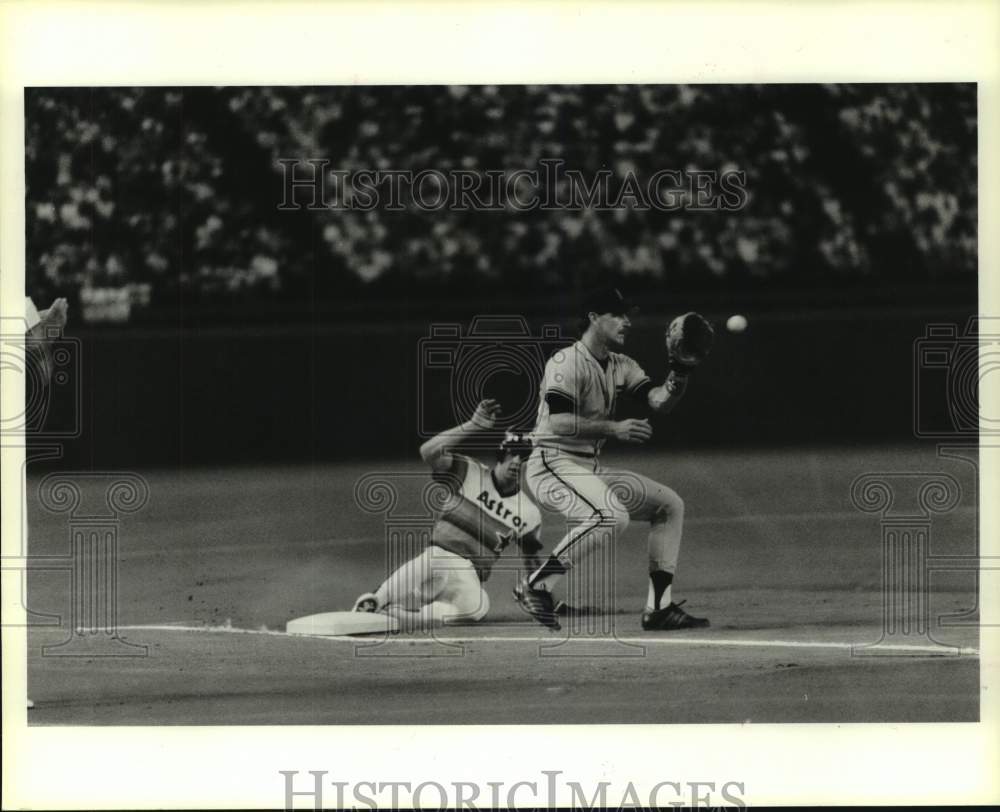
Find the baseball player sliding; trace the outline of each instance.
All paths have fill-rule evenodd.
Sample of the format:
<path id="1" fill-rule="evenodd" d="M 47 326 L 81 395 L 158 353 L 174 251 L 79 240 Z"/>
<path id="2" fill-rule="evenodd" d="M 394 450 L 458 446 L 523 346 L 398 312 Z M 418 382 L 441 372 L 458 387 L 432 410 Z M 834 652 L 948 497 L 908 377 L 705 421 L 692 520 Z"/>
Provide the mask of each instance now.
<path id="1" fill-rule="evenodd" d="M 382 611 L 397 618 L 403 628 L 427 627 L 442 622 L 473 622 L 483 619 L 489 610 L 489 597 L 482 587 L 502 551 L 513 543 L 520 550 L 529 569 L 539 565 L 541 511 L 520 488 L 521 466 L 532 449 L 530 441 L 510 431 L 498 447 L 496 463 L 491 467 L 450 449 L 481 432 L 493 429 L 501 409 L 494 399 L 481 400 L 469 421 L 428 440 L 419 451 L 431 468 L 433 478 L 449 488 L 450 494 L 433 529 L 430 544 L 421 554 L 401 566 L 373 593 L 362 594 L 355 603 L 354 611 Z"/>
<path id="2" fill-rule="evenodd" d="M 629 396 L 645 403 L 653 414 L 668 414 L 685 392 L 690 372 L 708 355 L 714 333 L 706 320 L 693 312 L 674 320 L 668 329 L 667 342 L 670 371 L 663 384 L 656 387 L 636 361 L 621 352 L 631 325 L 632 306 L 616 288 L 595 292 L 587 301 L 580 340 L 549 358 L 540 387 L 538 416 L 534 434 L 535 447 L 526 464 L 526 486 L 541 505 L 566 516 L 570 529 L 542 565 L 519 583 L 514 592 L 516 599 L 531 616 L 550 628 L 560 629 L 551 592 L 573 563 L 582 559 L 594 545 L 605 544 L 624 531 L 632 519 L 648 523 L 649 582 L 648 596 L 641 623 L 645 630 L 670 630 L 709 626 L 709 620 L 691 616 L 671 598 L 681 541 L 684 503 L 672 489 L 647 477 L 603 466 L 598 455 L 608 438 L 638 445 L 649 440 L 654 432 L 648 418 L 615 420 L 615 408 L 622 397 Z"/>

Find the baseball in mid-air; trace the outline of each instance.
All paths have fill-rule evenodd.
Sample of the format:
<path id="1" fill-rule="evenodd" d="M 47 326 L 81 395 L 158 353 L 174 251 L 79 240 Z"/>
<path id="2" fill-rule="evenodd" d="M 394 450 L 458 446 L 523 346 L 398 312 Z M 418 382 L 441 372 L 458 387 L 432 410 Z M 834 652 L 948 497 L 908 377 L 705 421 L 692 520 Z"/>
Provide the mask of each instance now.
<path id="1" fill-rule="evenodd" d="M 729 317 L 725 325 L 730 333 L 741 333 L 747 329 L 748 322 L 745 316 L 736 314 Z"/>

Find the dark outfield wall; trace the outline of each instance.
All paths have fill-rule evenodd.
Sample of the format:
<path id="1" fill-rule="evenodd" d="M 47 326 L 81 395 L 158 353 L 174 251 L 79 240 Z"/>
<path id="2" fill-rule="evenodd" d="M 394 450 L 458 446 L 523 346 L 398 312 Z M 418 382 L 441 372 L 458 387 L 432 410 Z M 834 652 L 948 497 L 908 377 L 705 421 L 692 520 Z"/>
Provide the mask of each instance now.
<path id="1" fill-rule="evenodd" d="M 530 423 L 537 397 L 532 372 L 559 339 L 538 340 L 543 322 L 532 323 L 528 339 L 509 335 L 510 323 L 480 325 L 494 334 L 475 344 L 440 335 L 431 339 L 426 325 L 380 323 L 362 326 L 74 331 L 80 354 L 79 405 L 73 405 L 72 383 L 54 384 L 47 424 L 49 432 L 79 430 L 79 436 L 65 442 L 61 467 L 95 468 L 301 461 L 415 455 L 422 436 L 454 422 L 450 401 L 471 405 L 480 391 L 500 397 L 518 423 Z M 961 312 L 870 312 L 752 317 L 749 330 L 740 336 L 721 332 L 710 360 L 697 373 L 685 401 L 658 427 L 653 446 L 766 445 L 903 442 L 914 439 L 914 389 L 920 393 L 925 428 L 961 419 L 947 412 L 947 354 L 931 354 L 917 375 L 914 371 L 915 343 L 932 323 L 958 323 L 961 335 L 969 314 Z M 661 324 L 645 320 L 635 328 L 628 349 L 656 378 L 665 371 Z M 944 337 L 935 344 L 946 351 L 963 343 Z"/>

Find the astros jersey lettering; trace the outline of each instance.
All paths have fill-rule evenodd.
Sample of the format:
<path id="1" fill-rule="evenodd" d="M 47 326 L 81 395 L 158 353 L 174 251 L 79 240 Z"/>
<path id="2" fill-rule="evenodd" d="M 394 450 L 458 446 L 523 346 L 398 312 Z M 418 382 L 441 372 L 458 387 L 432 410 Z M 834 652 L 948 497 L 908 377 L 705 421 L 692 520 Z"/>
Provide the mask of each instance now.
<path id="1" fill-rule="evenodd" d="M 547 362 L 539 394 L 539 404 L 534 435 L 535 445 L 580 454 L 597 455 L 604 443 L 604 439 L 591 439 L 565 435 L 556 435 L 551 431 L 549 408 L 545 398 L 548 393 L 555 393 L 567 397 L 575 404 L 577 416 L 590 419 L 609 419 L 613 417 L 617 401 L 623 392 L 631 393 L 650 379 L 636 361 L 627 355 L 611 352 L 604 367 L 580 340 L 567 348 L 555 352 Z"/>
<path id="2" fill-rule="evenodd" d="M 521 538 L 537 532 L 541 524 L 541 514 L 534 502 L 520 489 L 513 494 L 505 496 L 498 491 L 491 468 L 471 458 L 458 454 L 452 454 L 452 469 L 434 474 L 436 480 L 448 484 L 453 490 L 433 530 L 432 544 L 462 556 L 473 563 L 482 581 L 487 580 L 494 563 L 505 547 Z"/>

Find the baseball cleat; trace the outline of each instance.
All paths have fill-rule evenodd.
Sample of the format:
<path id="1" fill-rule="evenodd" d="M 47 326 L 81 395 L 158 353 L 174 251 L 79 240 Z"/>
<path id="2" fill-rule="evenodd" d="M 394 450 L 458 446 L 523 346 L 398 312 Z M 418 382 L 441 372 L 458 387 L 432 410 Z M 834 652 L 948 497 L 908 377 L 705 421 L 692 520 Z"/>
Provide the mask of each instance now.
<path id="1" fill-rule="evenodd" d="M 522 609 L 543 625 L 553 630 L 559 630 L 561 626 L 556 616 L 551 594 L 544 590 L 532 589 L 525 578 L 513 590 L 514 597 Z"/>
<path id="2" fill-rule="evenodd" d="M 558 601 L 554 608 L 556 615 L 564 617 L 585 617 L 603 614 L 603 612 L 595 607 L 591 606 L 573 606 L 568 604 L 564 601 Z"/>
<path id="3" fill-rule="evenodd" d="M 375 593 L 365 593 L 358 597 L 352 609 L 355 612 L 376 612 L 378 609 L 378 602 Z"/>
<path id="4" fill-rule="evenodd" d="M 709 620 L 705 618 L 699 618 L 692 616 L 685 611 L 681 607 L 685 600 L 678 603 L 672 603 L 667 607 L 657 610 L 643 612 L 641 624 L 643 630 L 675 630 L 693 628 L 703 628 L 711 626 Z"/>

